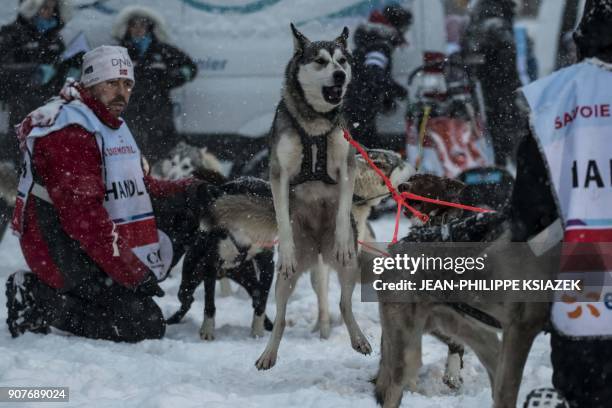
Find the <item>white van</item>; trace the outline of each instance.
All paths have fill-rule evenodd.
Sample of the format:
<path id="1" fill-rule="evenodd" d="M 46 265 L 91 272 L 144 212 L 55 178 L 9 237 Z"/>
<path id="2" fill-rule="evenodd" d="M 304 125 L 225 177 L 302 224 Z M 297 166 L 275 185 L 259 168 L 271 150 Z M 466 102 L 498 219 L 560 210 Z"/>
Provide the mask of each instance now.
<path id="1" fill-rule="evenodd" d="M 117 0 L 97 1 L 91 0 L 72 0 L 75 7 L 74 17 L 63 30 L 64 39 L 68 44 L 83 31 L 91 47 L 114 42 L 109 34 L 114 18 L 123 7 L 136 3 L 156 10 L 165 17 L 172 42 L 191 56 L 198 64 L 200 71 L 196 79 L 175 91 L 173 95 L 176 106 L 176 122 L 179 132 L 192 135 L 235 134 L 252 137 L 262 136 L 269 130 L 278 101 L 286 63 L 291 56 L 293 43 L 289 27 L 289 22 L 295 22 L 304 33 L 313 40 L 336 38 L 344 25 L 352 29 L 365 20 L 372 9 L 393 2 L 389 0 L 142 0 L 136 2 Z M 405 0 L 400 2 L 414 13 L 414 25 L 408 34 L 409 46 L 397 52 L 394 63 L 398 82 L 406 85 L 407 74 L 421 63 L 423 50 L 443 51 L 445 47 L 444 14 L 441 0 Z M 381 131 L 393 133 L 404 133 L 404 107 L 400 107 L 395 115 L 381 119 Z M 0 23 L 5 24 L 13 20 L 16 12 L 8 6 L 0 10 Z"/>

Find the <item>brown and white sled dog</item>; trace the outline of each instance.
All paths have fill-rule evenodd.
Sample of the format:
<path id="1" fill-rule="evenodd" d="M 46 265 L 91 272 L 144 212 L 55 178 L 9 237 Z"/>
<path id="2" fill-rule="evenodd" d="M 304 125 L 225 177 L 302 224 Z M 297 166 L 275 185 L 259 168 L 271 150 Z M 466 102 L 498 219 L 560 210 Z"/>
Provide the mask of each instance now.
<path id="1" fill-rule="evenodd" d="M 435 299 L 418 299 L 416 294 L 413 303 L 380 303 L 380 310 L 382 330 L 380 367 L 376 378 L 375 397 L 383 407 L 399 407 L 404 389 L 416 392 L 418 371 L 421 366 L 421 340 L 423 335 L 432 332 L 441 333 L 454 341 L 468 345 L 475 353 L 487 371 L 491 386 L 494 408 L 515 408 L 525 364 L 534 339 L 546 326 L 549 316 L 549 303 L 466 303 L 472 311 L 465 313 Z M 523 271 L 525 279 L 529 272 L 534 279 L 550 279 L 554 276 L 543 276 L 539 273 L 544 267 L 533 262 L 528 271 L 517 259 L 500 265 L 496 276 L 504 276 L 508 279 L 516 279 L 516 271 Z M 502 342 L 498 337 L 500 330 L 473 317 L 473 310 L 478 315 L 483 313 L 497 320 L 501 326 Z M 503 237 L 491 244 L 490 250 L 507 244 L 509 240 Z"/>

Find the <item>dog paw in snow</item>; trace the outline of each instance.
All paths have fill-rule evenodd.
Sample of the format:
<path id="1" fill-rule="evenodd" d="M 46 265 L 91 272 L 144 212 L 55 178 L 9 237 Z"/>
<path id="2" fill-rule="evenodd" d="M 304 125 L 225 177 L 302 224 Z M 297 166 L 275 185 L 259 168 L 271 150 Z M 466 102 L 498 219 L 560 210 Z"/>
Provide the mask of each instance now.
<path id="1" fill-rule="evenodd" d="M 254 338 L 259 338 L 264 336 L 264 330 L 265 314 L 258 315 L 254 312 L 253 317 L 251 329 L 251 336 Z"/>
<path id="2" fill-rule="evenodd" d="M 209 317 L 205 316 L 200 331 L 200 337 L 201 339 L 206 341 L 210 341 L 214 340 L 215 322 L 214 317 Z"/>
<path id="3" fill-rule="evenodd" d="M 292 277 L 295 273 L 297 269 L 297 264 L 295 254 L 295 250 L 293 246 L 287 246 L 279 248 L 278 261 L 278 272 L 283 278 L 288 279 Z"/>

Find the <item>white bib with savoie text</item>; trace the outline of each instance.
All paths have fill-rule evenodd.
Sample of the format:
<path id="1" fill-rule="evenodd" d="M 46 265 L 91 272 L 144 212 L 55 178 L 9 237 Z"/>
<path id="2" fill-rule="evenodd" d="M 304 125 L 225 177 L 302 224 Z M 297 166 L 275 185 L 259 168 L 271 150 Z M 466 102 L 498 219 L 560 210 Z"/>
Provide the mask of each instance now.
<path id="1" fill-rule="evenodd" d="M 586 287 L 579 293 L 566 292 L 559 294 L 552 306 L 552 321 L 556 329 L 567 336 L 576 337 L 612 337 L 612 71 L 604 64 L 597 60 L 588 60 L 562 70 L 522 89 L 531 109 L 533 131 L 546 161 L 553 190 L 564 227 L 564 233 L 560 277 L 570 279 L 582 279 Z"/>

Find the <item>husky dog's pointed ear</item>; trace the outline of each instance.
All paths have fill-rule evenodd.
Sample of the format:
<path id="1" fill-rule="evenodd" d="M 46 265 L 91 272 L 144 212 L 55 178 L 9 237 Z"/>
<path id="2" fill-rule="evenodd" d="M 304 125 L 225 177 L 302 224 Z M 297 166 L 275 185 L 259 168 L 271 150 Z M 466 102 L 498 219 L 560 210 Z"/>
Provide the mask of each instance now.
<path id="1" fill-rule="evenodd" d="M 349 31 L 348 27 L 345 26 L 340 36 L 335 39 L 335 42 L 341 45 L 342 47 L 347 48 L 347 42 L 349 35 Z"/>
<path id="2" fill-rule="evenodd" d="M 294 38 L 294 49 L 295 53 L 301 53 L 308 44 L 310 44 L 310 40 L 303 35 L 295 26 L 292 22 L 290 25 Z"/>

